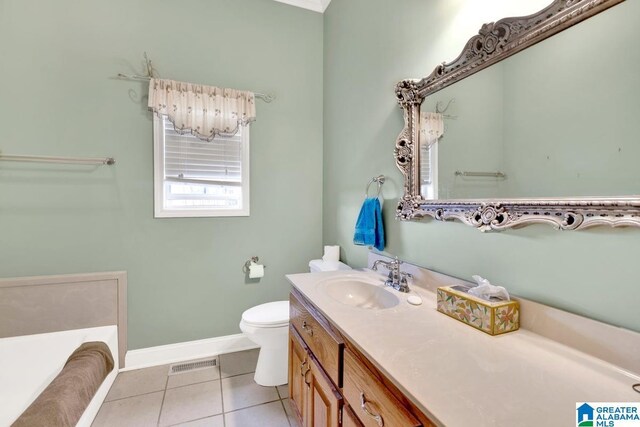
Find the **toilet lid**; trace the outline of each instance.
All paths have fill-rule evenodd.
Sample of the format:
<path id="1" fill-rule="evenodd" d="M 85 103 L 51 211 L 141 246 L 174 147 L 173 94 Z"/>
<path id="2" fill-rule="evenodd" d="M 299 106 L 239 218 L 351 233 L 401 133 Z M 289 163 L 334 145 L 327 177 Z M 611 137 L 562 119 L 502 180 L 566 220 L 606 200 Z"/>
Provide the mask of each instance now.
<path id="1" fill-rule="evenodd" d="M 247 323 L 260 326 L 268 326 L 283 325 L 289 323 L 289 301 L 277 301 L 256 306 L 245 311 L 242 316 L 242 320 Z"/>

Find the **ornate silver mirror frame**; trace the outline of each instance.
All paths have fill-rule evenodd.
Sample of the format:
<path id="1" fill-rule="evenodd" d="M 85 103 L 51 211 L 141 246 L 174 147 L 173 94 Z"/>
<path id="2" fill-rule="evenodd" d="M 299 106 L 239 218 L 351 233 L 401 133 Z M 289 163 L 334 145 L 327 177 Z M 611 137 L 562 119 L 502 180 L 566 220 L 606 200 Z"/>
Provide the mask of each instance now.
<path id="1" fill-rule="evenodd" d="M 546 223 L 563 230 L 576 230 L 598 225 L 621 226 L 640 226 L 640 197 L 617 197 L 572 199 L 550 198 L 490 200 L 472 199 L 466 200 L 424 200 L 420 193 L 419 175 L 420 171 L 419 126 L 420 108 L 425 97 L 446 87 L 625 0 L 554 0 L 551 5 L 537 13 L 526 17 L 506 18 L 493 23 L 483 25 L 478 34 L 471 38 L 460 55 L 453 62 L 440 64 L 430 75 L 420 80 L 403 80 L 396 85 L 396 94 L 400 105 L 404 112 L 405 125 L 397 140 L 394 152 L 397 166 L 404 176 L 404 194 L 397 206 L 397 217 L 402 220 L 414 220 L 429 216 L 442 221 L 456 219 L 484 231 L 495 231 L 537 223 Z"/>

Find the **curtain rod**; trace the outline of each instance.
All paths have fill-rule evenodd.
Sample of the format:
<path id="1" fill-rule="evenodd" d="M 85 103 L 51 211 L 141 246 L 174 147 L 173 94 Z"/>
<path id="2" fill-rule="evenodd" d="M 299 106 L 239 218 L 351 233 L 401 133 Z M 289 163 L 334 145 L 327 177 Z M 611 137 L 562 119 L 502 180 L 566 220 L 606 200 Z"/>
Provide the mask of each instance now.
<path id="1" fill-rule="evenodd" d="M 93 158 L 71 157 L 44 156 L 24 155 L 10 155 L 0 154 L 0 161 L 32 162 L 68 164 L 97 165 L 115 165 L 115 159 L 110 157 L 104 158 Z"/>
<path id="2" fill-rule="evenodd" d="M 495 172 L 480 172 L 460 171 L 458 170 L 453 173 L 457 176 L 470 177 L 489 177 L 502 178 L 506 178 L 506 174 L 503 174 L 505 173 L 499 171 Z"/>
<path id="3" fill-rule="evenodd" d="M 120 79 L 139 81 L 150 81 L 151 77 L 149 76 L 135 75 L 129 75 L 121 73 L 118 73 L 117 76 Z M 275 96 L 266 94 L 258 93 L 254 93 L 255 97 L 261 99 L 265 102 L 268 103 L 272 102 L 275 98 Z M 153 78 L 158 78 L 157 76 Z"/>

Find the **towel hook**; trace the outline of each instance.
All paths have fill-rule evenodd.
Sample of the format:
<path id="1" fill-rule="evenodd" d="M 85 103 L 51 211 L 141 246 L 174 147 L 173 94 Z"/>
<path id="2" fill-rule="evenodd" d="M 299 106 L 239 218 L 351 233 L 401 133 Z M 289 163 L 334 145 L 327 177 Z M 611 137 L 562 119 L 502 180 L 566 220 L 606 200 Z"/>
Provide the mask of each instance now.
<path id="1" fill-rule="evenodd" d="M 380 175 L 372 178 L 369 182 L 366 188 L 365 193 L 365 197 L 369 199 L 369 191 L 370 187 L 373 183 L 377 183 L 377 192 L 376 197 L 380 197 L 379 196 L 381 192 L 382 185 L 384 184 L 385 180 L 386 179 L 384 175 Z"/>

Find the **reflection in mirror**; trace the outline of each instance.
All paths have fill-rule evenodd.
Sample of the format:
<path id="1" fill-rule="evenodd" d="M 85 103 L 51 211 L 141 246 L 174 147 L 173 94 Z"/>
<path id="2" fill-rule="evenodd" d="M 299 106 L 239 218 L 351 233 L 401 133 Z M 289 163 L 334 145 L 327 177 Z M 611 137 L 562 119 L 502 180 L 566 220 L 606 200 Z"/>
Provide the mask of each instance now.
<path id="1" fill-rule="evenodd" d="M 553 0 L 549 6 L 530 16 L 505 18 L 483 25 L 478 34 L 472 37 L 455 60 L 438 65 L 431 74 L 421 79 L 406 79 L 396 84 L 396 95 L 404 114 L 405 125 L 397 138 L 394 153 L 397 166 L 404 177 L 404 192 L 395 210 L 400 220 L 416 220 L 431 216 L 439 221 L 459 220 L 482 231 L 497 231 L 534 224 L 548 224 L 563 230 L 578 230 L 601 225 L 640 227 L 640 181 L 631 160 L 637 157 L 639 148 L 636 144 L 639 90 L 640 52 L 634 46 L 640 26 L 640 1 L 608 0 Z M 439 101 L 445 106 L 448 99 L 455 99 L 453 120 L 445 114 L 439 131 L 431 132 L 429 123 L 440 126 L 439 117 L 422 113 L 433 112 Z M 483 71 L 507 59 L 505 64 Z M 422 164 L 421 157 L 431 158 Z"/>
<path id="2" fill-rule="evenodd" d="M 439 197 L 438 186 L 438 140 L 444 135 L 444 115 L 438 112 L 437 107 L 435 112 L 422 112 L 420 119 L 420 139 L 419 146 L 421 151 L 420 182 L 421 193 L 425 199 L 436 199 Z"/>
<path id="3" fill-rule="evenodd" d="M 423 199 L 496 199 L 556 197 L 625 196 L 640 194 L 640 169 L 637 162 L 640 157 L 640 50 L 636 47 L 640 34 L 640 15 L 632 25 L 626 16 L 624 27 L 619 24 L 624 8 L 612 8 L 427 97 L 421 105 L 420 138 L 420 191 Z M 445 105 L 455 98 L 445 114 L 436 114 L 436 102 Z"/>

